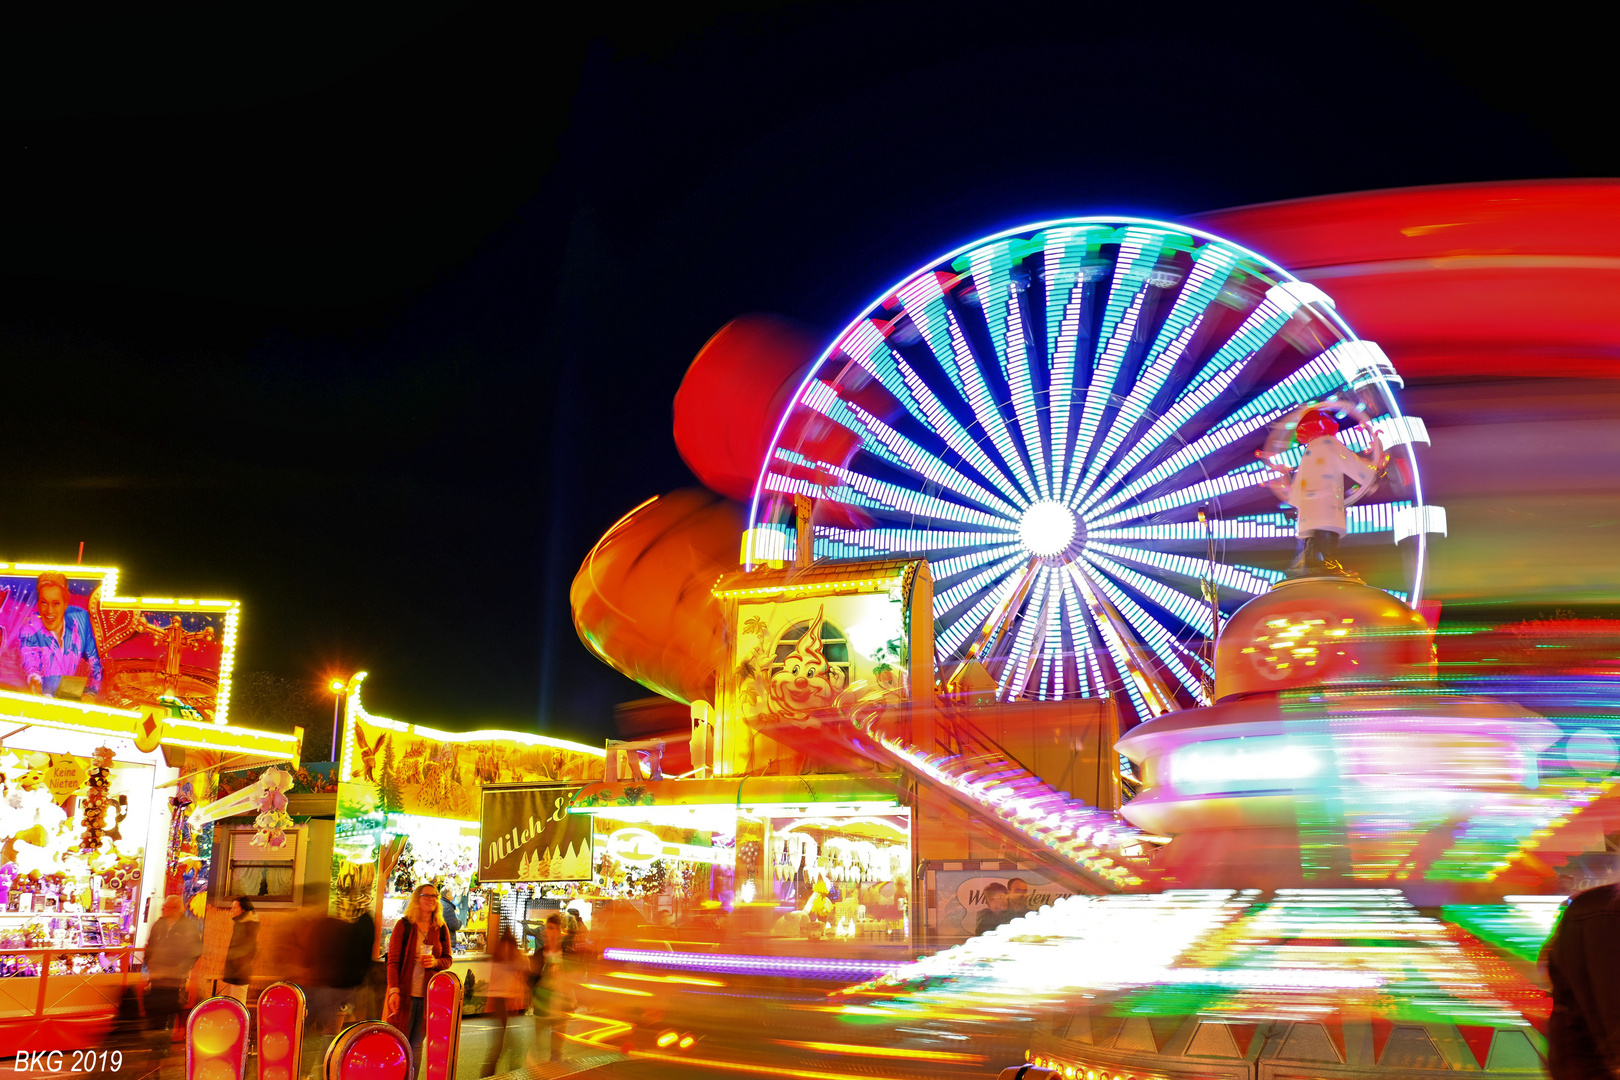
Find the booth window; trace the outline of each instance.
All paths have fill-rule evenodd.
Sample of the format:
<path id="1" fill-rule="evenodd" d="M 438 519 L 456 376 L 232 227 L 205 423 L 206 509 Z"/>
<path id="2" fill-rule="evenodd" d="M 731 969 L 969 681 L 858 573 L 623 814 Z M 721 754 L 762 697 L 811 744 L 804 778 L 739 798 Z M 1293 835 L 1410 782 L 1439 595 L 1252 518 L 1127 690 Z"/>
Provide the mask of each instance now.
<path id="1" fill-rule="evenodd" d="M 234 827 L 227 830 L 223 847 L 225 859 L 221 861 L 216 883 L 217 895 L 226 902 L 240 896 L 247 896 L 258 904 L 293 905 L 299 902 L 299 863 L 304 839 L 302 829 L 287 830 L 285 845 L 276 850 L 252 845 L 255 828 Z"/>

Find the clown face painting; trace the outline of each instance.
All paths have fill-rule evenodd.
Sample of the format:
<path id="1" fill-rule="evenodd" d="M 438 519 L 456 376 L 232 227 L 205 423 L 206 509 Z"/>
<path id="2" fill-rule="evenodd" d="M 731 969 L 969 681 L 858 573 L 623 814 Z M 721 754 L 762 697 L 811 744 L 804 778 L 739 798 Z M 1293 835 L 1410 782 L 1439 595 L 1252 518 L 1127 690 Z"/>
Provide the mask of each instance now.
<path id="1" fill-rule="evenodd" d="M 824 607 L 819 609 L 806 630 L 772 672 L 769 682 L 769 709 L 776 717 L 800 724 L 811 722 L 815 713 L 831 707 L 847 683 L 847 663 L 829 662 L 823 637 Z"/>

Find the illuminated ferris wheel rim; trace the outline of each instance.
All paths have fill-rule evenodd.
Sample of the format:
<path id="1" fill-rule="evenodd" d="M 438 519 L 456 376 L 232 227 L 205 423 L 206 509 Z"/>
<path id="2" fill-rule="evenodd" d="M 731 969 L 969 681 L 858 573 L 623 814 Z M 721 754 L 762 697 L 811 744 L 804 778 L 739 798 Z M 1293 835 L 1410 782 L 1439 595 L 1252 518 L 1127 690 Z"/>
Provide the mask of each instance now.
<path id="1" fill-rule="evenodd" d="M 1011 228 L 967 243 L 923 264 L 873 299 L 857 316 L 832 338 L 827 347 L 815 358 L 776 425 L 769 445 L 774 448 L 779 442 L 791 413 L 792 404 L 800 399 L 821 368 L 852 332 L 903 285 L 936 266 L 953 261 L 963 255 L 996 241 L 1070 225 L 1091 224 L 1139 225 L 1151 228 L 1170 229 L 1211 242 L 1220 243 L 1265 266 L 1288 281 L 1303 284 L 1302 280 L 1276 262 L 1233 241 L 1193 226 L 1124 215 L 1087 215 L 1044 220 Z M 771 461 L 768 455 L 762 462 L 750 504 L 750 522 L 757 520 L 760 502 Z M 1350 341 L 1362 340 L 1334 308 L 1319 311 Z M 1414 487 L 1418 502 L 1422 502 L 1421 479 L 1414 477 Z M 1418 533 L 1419 543 L 1423 543 L 1423 533 Z"/>
<path id="2" fill-rule="evenodd" d="M 1059 430 L 1053 426 L 1053 412 L 1059 388 L 1052 384 L 1056 361 L 1053 349 L 1061 349 L 1061 335 L 1068 332 L 1076 342 L 1083 340 L 1096 349 L 1096 355 L 1088 357 L 1077 354 L 1069 360 L 1068 382 L 1062 392 L 1068 395 L 1062 411 L 1063 423 L 1068 424 L 1070 412 L 1074 412 L 1075 396 L 1092 397 L 1086 401 L 1087 410 L 1096 407 L 1098 415 L 1119 404 L 1119 398 L 1111 390 L 1121 389 L 1119 379 L 1125 373 L 1123 362 L 1107 376 L 1108 384 L 1101 394 L 1101 405 L 1097 406 L 1093 383 L 1103 378 L 1100 365 L 1104 343 L 1101 339 L 1093 343 L 1088 336 L 1081 338 L 1081 332 L 1063 330 L 1053 326 L 1050 321 L 1052 283 L 1047 281 L 1044 287 L 1048 293 L 1046 317 L 1047 321 L 1041 325 L 1041 332 L 1046 335 L 1046 356 L 1039 356 L 1040 351 L 1034 336 L 1029 336 L 1021 325 L 1018 348 L 1025 351 L 1022 363 L 1031 369 L 1044 361 L 1048 366 L 1042 373 L 1048 385 L 1043 392 L 1048 398 L 1045 406 L 1039 406 L 1030 398 L 1028 417 L 1021 409 L 1016 419 L 1006 413 L 1015 407 L 1004 398 L 992 400 L 987 408 L 978 400 L 967 401 L 974 419 L 967 420 L 962 417 L 955 417 L 959 437 L 976 424 L 980 429 L 979 435 L 967 437 L 981 443 L 995 434 L 987 425 L 992 422 L 986 419 L 987 414 L 992 417 L 1003 438 L 1007 440 L 1009 430 L 1017 432 L 1018 441 L 1011 443 L 1013 450 L 1009 455 L 1007 446 L 1001 448 L 1000 461 L 992 461 L 980 454 L 981 462 L 1001 471 L 1001 477 L 1011 481 L 1011 488 L 1007 485 L 977 485 L 980 491 L 988 495 L 999 505 L 991 511 L 1005 520 L 993 523 L 988 520 L 981 520 L 976 527 L 981 529 L 1000 530 L 1006 533 L 1004 540 L 1014 547 L 1010 549 L 1030 558 L 1028 573 L 1050 575 L 1042 578 L 1041 589 L 1070 589 L 1077 584 L 1079 596 L 1070 598 L 1074 603 L 1087 600 L 1087 589 L 1081 570 L 1087 565 L 1086 560 L 1095 557 L 1087 554 L 1087 530 L 1097 524 L 1089 517 L 1088 510 L 1096 511 L 1100 499 L 1102 508 L 1114 510 L 1112 521 L 1105 519 L 1102 524 L 1118 523 L 1121 500 L 1116 498 L 1111 503 L 1100 489 L 1129 477 L 1132 469 L 1146 459 L 1158 445 L 1164 442 L 1165 436 L 1161 435 L 1158 443 L 1132 465 L 1121 472 L 1116 468 L 1099 487 L 1095 485 L 1100 467 L 1110 464 L 1118 464 L 1121 459 L 1116 456 L 1124 449 L 1134 449 L 1133 444 L 1123 441 L 1115 441 L 1111 447 L 1102 448 L 1096 440 L 1113 436 L 1111 429 L 1098 429 L 1094 422 L 1090 432 L 1077 432 L 1069 426 Z M 1289 295 L 1294 298 L 1293 307 L 1283 310 L 1279 324 L 1265 331 L 1258 345 L 1234 365 L 1232 361 L 1227 361 L 1234 378 L 1237 371 L 1258 355 L 1260 349 L 1270 342 L 1294 315 L 1308 308 L 1310 317 L 1320 320 L 1331 329 L 1335 339 L 1333 344 L 1323 348 L 1317 359 L 1328 356 L 1332 349 L 1362 341 L 1332 305 L 1331 300 L 1314 287 L 1302 281 L 1279 264 L 1241 245 L 1198 228 L 1145 218 L 1120 215 L 1091 215 L 1085 216 L 1053 219 L 1017 226 L 960 246 L 945 254 L 924 264 L 888 288 L 863 309 L 841 332 L 836 335 L 811 365 L 777 421 L 769 446 L 769 451 L 763 460 L 750 507 L 749 525 L 751 536 L 761 521 L 761 511 L 767 500 L 782 498 L 787 488 L 772 490 L 770 486 L 771 478 L 779 463 L 779 458 L 787 460 L 789 455 L 784 452 L 784 436 L 796 411 L 807 406 L 807 394 L 819 380 L 825 380 L 829 363 L 840 351 L 853 358 L 854 352 L 848 347 L 867 322 L 877 323 L 880 318 L 889 318 L 884 313 L 898 304 L 904 314 L 912 319 L 914 326 L 923 336 L 928 337 L 929 333 L 920 317 L 920 310 L 913 310 L 913 298 L 907 296 L 907 290 L 929 275 L 942 275 L 947 268 L 959 266 L 964 257 L 987 250 L 1004 241 L 1023 241 L 1031 245 L 1029 249 L 1012 258 L 1008 265 L 1022 264 L 1024 260 L 1039 252 L 1044 265 L 1051 265 L 1047 263 L 1050 238 L 1058 230 L 1079 230 L 1074 235 L 1084 236 L 1085 229 L 1112 229 L 1116 238 L 1096 241 L 1098 247 L 1085 250 L 1096 250 L 1109 244 L 1122 245 L 1126 242 L 1116 237 L 1130 235 L 1129 230 L 1134 228 L 1159 239 L 1151 257 L 1156 260 L 1162 258 L 1166 252 L 1186 251 L 1196 269 L 1208 246 L 1212 245 L 1226 254 L 1227 261 L 1211 270 L 1205 281 L 1218 277 L 1217 292 L 1229 282 L 1242 281 L 1245 276 L 1256 276 L 1253 272 L 1256 268 L 1272 280 L 1268 283 L 1271 287 L 1258 305 L 1247 314 L 1251 317 L 1258 313 L 1277 288 L 1286 284 L 1299 287 L 1300 294 L 1308 294 L 1314 291 L 1316 298 L 1299 299 L 1293 291 Z M 1383 370 L 1375 368 L 1367 379 L 1354 382 L 1354 386 L 1347 375 L 1344 380 L 1345 388 L 1352 392 L 1374 386 L 1379 396 L 1384 415 L 1399 424 L 1407 423 Z M 1140 403 L 1124 428 L 1120 439 L 1129 434 L 1132 427 L 1144 418 L 1157 419 L 1156 414 L 1146 406 L 1156 399 L 1154 395 L 1169 387 L 1176 389 L 1177 393 L 1185 394 L 1187 389 L 1162 378 Z M 1403 595 L 1415 602 L 1421 595 L 1427 543 L 1424 528 L 1414 530 L 1416 538 L 1416 559 L 1409 592 Z M 1189 286 L 1189 271 L 1168 286 L 1160 284 L 1148 274 L 1135 281 L 1139 297 L 1147 295 L 1149 283 L 1156 285 L 1174 295 L 1172 314 L 1179 309 L 1184 286 Z M 1030 480 L 1035 471 L 1028 459 L 1043 452 L 1039 444 L 1044 440 L 1051 440 L 1052 472 L 1050 485 L 1044 482 L 1046 477 L 1039 477 L 1043 482 L 1039 487 Z M 938 468 L 957 468 L 963 477 L 970 477 L 967 458 L 963 451 L 971 448 L 952 443 L 954 453 L 940 452 L 935 455 L 933 462 Z M 963 363 L 961 354 L 965 352 L 970 363 L 982 367 L 987 363 L 971 343 L 954 339 L 957 352 L 951 361 L 960 368 Z M 949 379 L 953 381 L 960 399 L 969 396 L 947 366 L 943 352 L 936 348 L 934 339 L 930 336 L 925 346 L 933 351 L 933 357 Z M 1409 448 L 1408 455 L 1412 465 L 1410 479 L 1413 501 L 1424 513 L 1421 478 Z M 966 294 L 950 297 L 946 291 L 956 285 L 937 286 L 930 295 L 935 299 L 949 298 L 959 305 L 965 299 L 977 306 L 985 300 L 982 296 L 972 301 Z M 1001 362 L 1002 377 L 1010 379 L 1009 368 L 1012 362 L 1002 340 L 998 339 L 991 343 Z M 1216 294 L 1212 293 L 1202 301 L 1202 307 L 1196 317 L 1188 316 L 1192 321 L 1192 328 L 1187 332 L 1190 339 L 1207 312 L 1213 309 Z M 1070 283 L 1072 290 L 1070 302 L 1077 305 L 1082 302 L 1073 298 L 1080 295 L 1087 281 L 1092 279 L 1080 275 Z M 965 278 L 973 278 L 977 287 L 979 271 L 976 265 L 970 264 L 969 268 L 953 275 L 953 280 L 958 282 Z M 893 350 L 904 345 L 903 340 L 890 341 L 886 329 L 877 347 Z M 1113 277 L 1121 268 L 1122 252 L 1116 248 L 1114 257 L 1116 261 L 1102 277 Z M 757 560 L 751 541 L 744 553 L 745 564 L 750 567 Z M 955 321 L 956 317 L 946 310 L 945 317 L 951 321 L 951 334 L 966 337 Z M 1081 478 L 1079 472 L 1071 476 L 1076 466 L 1076 457 L 1080 466 L 1080 473 L 1086 473 L 1079 491 L 1073 490 L 1073 480 Z M 1100 599 L 1103 608 L 1121 603 L 1118 595 L 1105 598 L 1090 598 L 1096 600 Z M 1156 340 L 1154 346 L 1148 353 L 1160 359 L 1165 351 Z M 1178 248 L 1172 241 L 1202 241 L 1191 248 Z M 988 502 L 978 494 L 968 495 L 966 500 L 988 506 Z M 1056 487 L 1059 474 L 1065 477 L 1061 491 L 1047 491 L 1047 486 Z M 1032 325 L 1041 317 L 1042 313 L 1032 307 L 1029 318 Z M 1042 417 L 1032 430 L 1025 430 L 1025 426 L 1031 418 L 1037 416 Z M 1140 272 L 1140 266 L 1134 263 L 1126 269 L 1126 277 Z M 984 397 L 985 381 L 980 371 L 978 389 L 980 398 Z M 1168 431 L 1181 441 L 1184 448 L 1188 441 L 1179 434 L 1173 425 Z M 973 465 L 983 477 L 991 477 L 980 462 Z M 883 506 L 883 510 L 903 517 L 897 506 Z M 1143 361 L 1142 369 L 1135 376 L 1139 382 L 1147 372 L 1147 362 Z M 1087 458 L 1095 451 L 1096 455 L 1088 472 L 1084 466 Z M 901 401 L 920 420 L 922 415 L 909 403 Z M 1168 315 L 1164 322 L 1159 323 L 1158 333 L 1162 334 L 1168 325 Z M 1128 341 L 1120 350 L 1122 357 L 1133 347 Z M 1109 425 L 1119 424 L 1118 414 L 1109 417 Z M 838 380 L 834 380 L 831 389 L 834 394 L 839 393 Z M 1159 313 L 1155 312 L 1143 320 L 1144 327 Z M 1108 332 L 1118 334 L 1119 328 L 1117 320 Z M 1073 454 L 1068 454 L 1071 436 L 1075 439 Z M 1024 287 L 1033 289 L 1035 284 L 1026 277 Z M 1002 315 L 1002 335 L 1006 334 L 1006 316 Z M 1211 356 L 1204 356 L 1197 361 L 1201 365 L 1210 360 Z M 1209 501 L 1216 502 L 1221 497 L 1218 490 Z M 814 461 L 805 460 L 800 463 L 807 466 L 817 465 Z M 860 364 L 868 369 L 868 374 L 876 375 L 867 363 Z M 1086 317 L 1095 320 L 1096 316 L 1087 309 Z M 934 400 L 933 407 L 943 409 L 939 400 Z M 1183 623 L 1191 622 L 1183 613 L 1180 617 Z M 1079 505 L 1089 492 L 1091 497 L 1083 505 Z M 1028 380 L 1029 376 L 1026 371 L 1026 397 L 1029 390 Z M 976 485 L 978 480 L 969 478 L 968 485 Z M 1383 529 L 1366 529 L 1354 531 L 1388 531 Z M 894 352 L 894 359 L 901 360 L 900 353 Z M 1224 382 L 1216 392 L 1225 392 Z M 1019 449 L 1023 451 L 1023 460 L 1017 456 Z M 945 545 L 934 543 L 933 548 L 938 549 Z M 1196 410 L 1188 413 L 1189 417 L 1197 415 Z M 914 522 L 917 516 L 916 511 L 911 511 Z M 1039 469 L 1046 470 L 1044 459 Z M 1319 398 L 1321 393 L 1305 396 Z M 1017 307 L 1016 301 L 1007 301 L 1011 305 Z M 944 333 L 936 327 L 934 334 Z M 942 489 L 935 486 L 934 490 L 937 494 Z M 962 494 L 961 488 L 956 488 L 956 494 Z M 988 536 L 988 532 L 980 532 L 980 536 Z M 955 650 L 942 650 L 942 658 L 945 653 Z M 1194 379 L 1190 385 L 1196 385 L 1198 380 Z M 1086 371 L 1083 381 L 1079 376 Z M 1062 439 L 1061 447 L 1056 441 Z M 1014 292 L 1019 291 L 1015 283 Z M 1202 374 L 1201 370 L 1192 374 Z M 1219 423 L 1211 431 L 1219 428 Z M 1099 545 L 1100 550 L 1107 545 Z M 1042 429 L 1039 424 L 1047 425 Z"/>

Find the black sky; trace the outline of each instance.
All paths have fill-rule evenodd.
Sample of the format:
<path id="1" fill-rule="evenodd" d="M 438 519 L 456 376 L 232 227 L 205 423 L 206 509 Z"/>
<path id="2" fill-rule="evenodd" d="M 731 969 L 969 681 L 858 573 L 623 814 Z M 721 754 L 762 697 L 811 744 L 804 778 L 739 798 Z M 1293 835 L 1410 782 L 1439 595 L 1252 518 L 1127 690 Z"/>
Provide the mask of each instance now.
<path id="1" fill-rule="evenodd" d="M 669 5 L 657 17 L 603 4 L 569 16 L 445 5 L 219 11 L 175 8 L 160 17 L 15 26 L 0 41 L 0 362 L 9 383 L 0 558 L 70 560 L 84 539 L 87 562 L 122 565 L 126 592 L 239 596 L 247 605 L 238 667 L 318 682 L 329 670 L 368 667 L 373 710 L 450 726 L 534 726 L 595 739 L 610 730 L 612 704 L 646 693 L 588 657 L 570 628 L 566 588 L 585 551 L 611 521 L 643 498 L 691 482 L 670 438 L 670 402 L 688 361 L 713 330 L 742 311 L 778 311 L 833 332 L 885 285 L 942 249 L 1027 219 L 1110 211 L 1172 216 L 1243 203 L 1384 186 L 1619 173 L 1611 121 L 1587 116 L 1605 97 L 1592 27 L 1487 23 L 1482 14 L 1329 3 L 1284 16 L 1277 6 L 906 3 Z"/>

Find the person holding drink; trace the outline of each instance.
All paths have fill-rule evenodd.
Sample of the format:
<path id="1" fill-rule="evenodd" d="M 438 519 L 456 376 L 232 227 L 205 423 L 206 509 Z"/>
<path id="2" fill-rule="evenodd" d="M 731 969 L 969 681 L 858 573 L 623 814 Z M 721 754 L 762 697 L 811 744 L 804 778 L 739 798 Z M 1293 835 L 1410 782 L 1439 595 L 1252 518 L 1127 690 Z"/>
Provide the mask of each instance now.
<path id="1" fill-rule="evenodd" d="M 417 888 L 404 914 L 395 926 L 389 942 L 384 1020 L 405 1034 L 419 1058 L 424 1031 L 426 985 L 434 973 L 451 966 L 451 946 L 449 933 L 443 917 L 438 890 L 428 883 Z"/>

